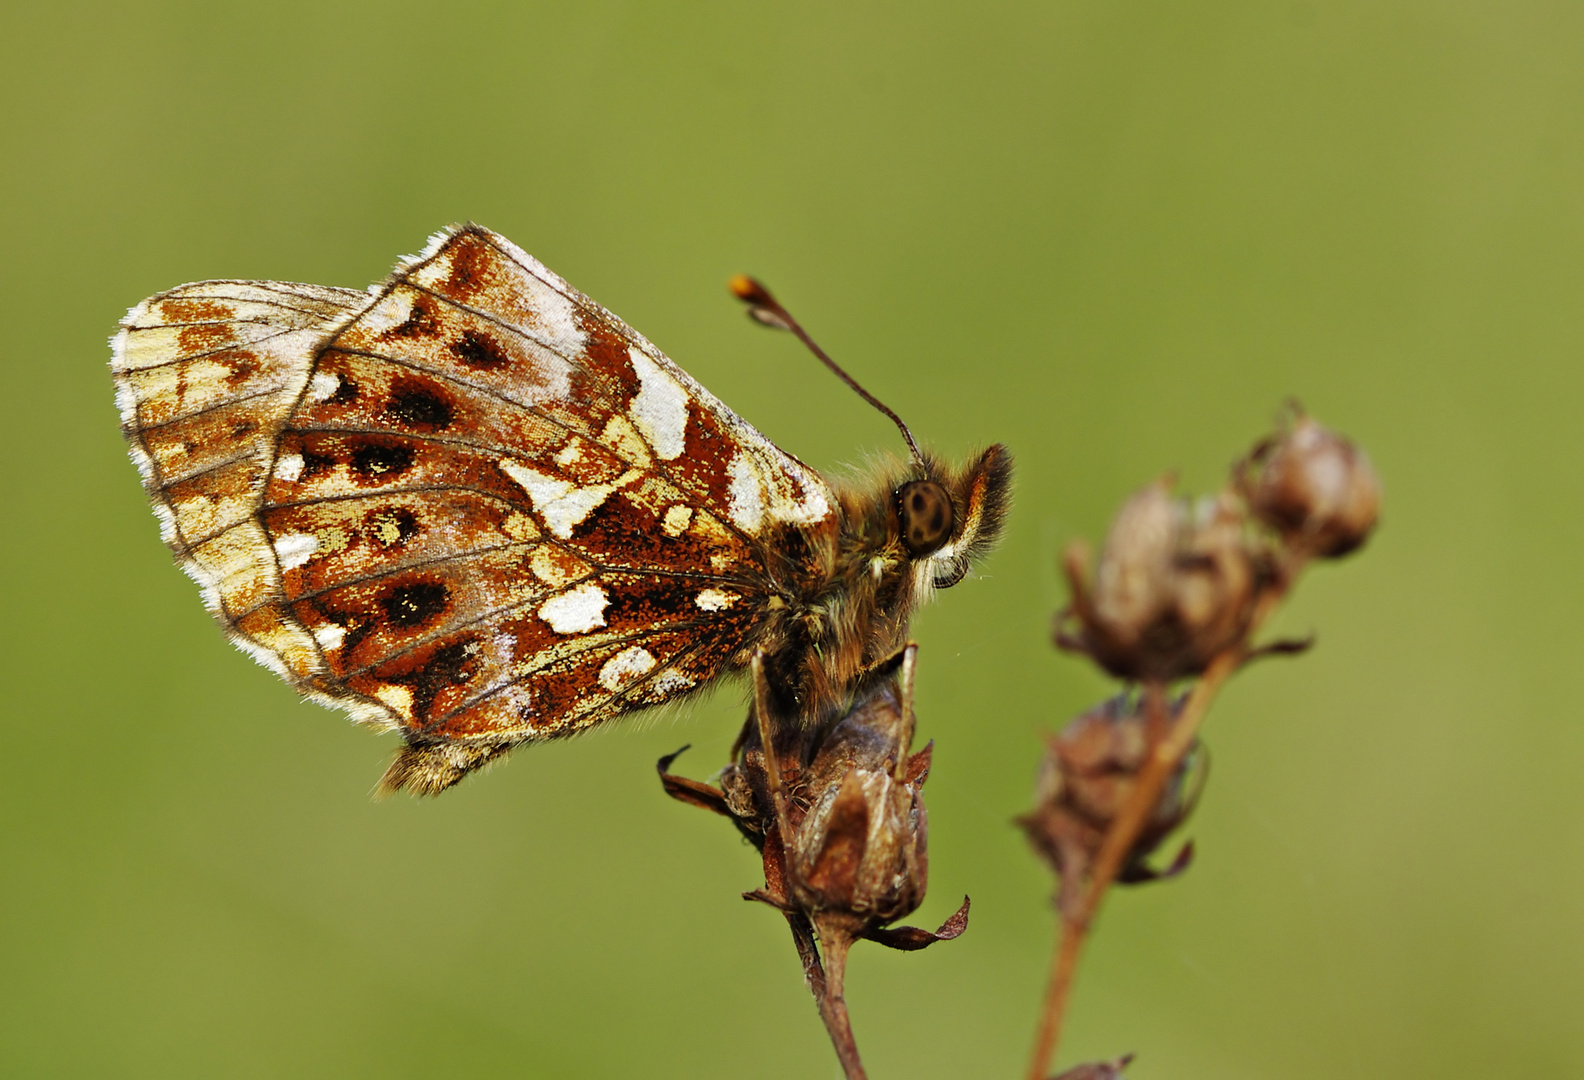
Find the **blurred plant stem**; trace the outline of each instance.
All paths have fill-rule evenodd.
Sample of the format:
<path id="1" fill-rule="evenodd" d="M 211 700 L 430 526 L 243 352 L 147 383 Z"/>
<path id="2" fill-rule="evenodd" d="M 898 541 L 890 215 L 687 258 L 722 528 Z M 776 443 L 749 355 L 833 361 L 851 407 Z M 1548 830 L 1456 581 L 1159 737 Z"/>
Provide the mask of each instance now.
<path id="1" fill-rule="evenodd" d="M 1168 783 L 1192 747 L 1209 708 L 1226 679 L 1260 651 L 1250 649 L 1247 642 L 1280 603 L 1301 568 L 1302 558 L 1290 561 L 1273 585 L 1261 595 L 1244 638 L 1215 656 L 1189 694 L 1174 723 L 1169 723 L 1164 680 L 1148 679 L 1143 688 L 1151 741 L 1149 753 L 1128 799 L 1107 832 L 1077 903 L 1058 905 L 1058 939 L 1053 954 L 1043 1009 L 1027 1076 L 1028 1080 L 1046 1080 L 1057 1050 L 1079 960 L 1099 906 L 1130 855 Z"/>

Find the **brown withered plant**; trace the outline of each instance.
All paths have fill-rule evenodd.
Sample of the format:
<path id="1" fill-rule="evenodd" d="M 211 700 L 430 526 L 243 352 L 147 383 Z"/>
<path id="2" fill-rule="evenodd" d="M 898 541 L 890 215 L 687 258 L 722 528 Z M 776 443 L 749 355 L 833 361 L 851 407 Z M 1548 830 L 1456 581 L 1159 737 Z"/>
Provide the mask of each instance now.
<path id="1" fill-rule="evenodd" d="M 754 697 L 748 718 L 718 787 L 672 774 L 668 769 L 681 751 L 661 759 L 658 766 L 665 790 L 676 799 L 726 816 L 763 856 L 764 886 L 743 895 L 778 909 L 787 920 L 808 984 L 848 1080 L 865 1077 L 844 997 L 845 966 L 850 947 L 861 938 L 908 952 L 960 935 L 967 926 L 968 901 L 936 931 L 889 925 L 917 909 L 924 899 L 927 883 L 927 821 L 921 790 L 930 768 L 933 744 L 914 754 L 909 751 L 914 736 L 913 687 L 917 645 L 910 644 L 877 671 L 877 676 L 846 710 L 810 725 L 775 724 L 772 687 L 759 660 L 753 662 Z"/>
<path id="2" fill-rule="evenodd" d="M 1281 641 L 1256 647 L 1253 637 L 1289 592 L 1309 560 L 1342 556 L 1360 547 L 1377 522 L 1381 493 L 1379 480 L 1364 452 L 1293 407 L 1279 428 L 1236 463 L 1224 490 L 1197 503 L 1173 496 L 1169 478 L 1152 483 L 1125 502 L 1114 521 L 1092 574 L 1087 544 L 1074 542 L 1063 557 L 1072 600 L 1056 620 L 1056 646 L 1084 656 L 1127 685 L 1123 693 L 1081 715 L 1050 740 L 1032 811 L 1018 820 L 1035 849 L 1057 875 L 1058 936 L 1028 1079 L 1045 1080 L 1055 1054 L 1078 960 L 1096 913 L 1110 885 L 1159 880 L 1182 871 L 1193 854 L 1187 844 L 1165 870 L 1152 870 L 1144 860 L 1191 813 L 1206 773 L 1198 732 L 1209 706 L 1226 679 L 1257 656 L 1304 651 L 1311 641 Z M 1124 1060 L 1079 1066 L 1062 1077 L 1119 1077 Z"/>
<path id="3" fill-rule="evenodd" d="M 1083 1064 L 1063 1072 L 1052 1080 L 1125 1080 L 1122 1070 L 1132 1061 L 1133 1055 L 1129 1054 L 1108 1062 L 1096 1062 Z"/>

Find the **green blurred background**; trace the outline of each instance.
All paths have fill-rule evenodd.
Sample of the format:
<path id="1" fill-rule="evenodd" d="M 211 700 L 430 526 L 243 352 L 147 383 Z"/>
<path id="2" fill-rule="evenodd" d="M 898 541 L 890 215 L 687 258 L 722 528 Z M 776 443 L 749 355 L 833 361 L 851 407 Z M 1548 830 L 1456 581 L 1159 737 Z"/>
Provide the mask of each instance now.
<path id="1" fill-rule="evenodd" d="M 1214 777 L 1191 829 L 1201 860 L 1180 882 L 1114 895 L 1082 974 L 1064 1060 L 1137 1050 L 1136 1078 L 1584 1076 L 1584 725 L 1579 724 L 1580 344 L 1584 331 L 1584 7 L 1544 0 L 1005 4 L 350 4 L 10 4 L 0 16 L 0 355 L 3 359 L 4 783 L 0 788 L 0 1072 L 8 1076 L 822 1077 L 838 1074 L 780 918 L 737 897 L 759 883 L 756 861 L 725 823 L 663 798 L 652 763 L 686 741 L 694 776 L 722 764 L 743 708 L 735 685 L 684 713 L 534 750 L 430 803 L 368 798 L 393 744 L 307 703 L 226 643 L 163 548 L 117 431 L 104 342 L 127 307 L 151 292 L 206 276 L 274 278 L 362 287 L 445 223 L 472 218 L 505 233 L 631 322 L 770 437 L 825 471 L 898 447 L 894 431 L 794 346 L 747 323 L 722 286 L 744 269 L 766 278 L 836 356 L 947 455 L 1004 440 L 1019 457 L 1017 505 L 1003 549 L 919 620 L 921 736 L 932 737 L 932 895 L 914 921 L 934 925 L 971 893 L 974 924 L 960 941 L 917 955 L 859 947 L 848 988 L 860 1042 L 876 1079 L 1020 1075 L 1051 941 L 1047 880 L 1008 821 L 1027 801 L 1042 733 L 1109 691 L 1103 680 L 1047 645 L 1061 544 L 1100 533 L 1123 495 L 1168 467 L 1206 490 L 1291 395 L 1369 447 L 1387 483 L 1387 522 L 1361 557 L 1311 574 L 1277 629 L 1320 634 L 1309 658 L 1261 665 L 1236 681 L 1210 719 Z"/>

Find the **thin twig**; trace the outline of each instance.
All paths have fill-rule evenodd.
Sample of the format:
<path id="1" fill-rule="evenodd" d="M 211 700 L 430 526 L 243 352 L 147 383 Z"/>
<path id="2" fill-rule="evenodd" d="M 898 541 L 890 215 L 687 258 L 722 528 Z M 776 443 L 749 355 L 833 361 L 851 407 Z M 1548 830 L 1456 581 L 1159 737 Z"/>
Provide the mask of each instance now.
<path id="1" fill-rule="evenodd" d="M 1191 691 L 1176 722 L 1158 739 L 1151 738 L 1152 746 L 1129 797 L 1105 835 L 1080 902 L 1059 914 L 1059 939 L 1054 952 L 1042 1015 L 1027 1080 L 1045 1080 L 1056 1053 L 1077 965 L 1095 915 L 1105 895 L 1120 872 L 1172 775 L 1192 746 L 1209 707 L 1226 679 L 1238 670 L 1249 654 L 1248 641 L 1280 602 L 1296 576 L 1298 564 L 1289 564 L 1259 600 L 1243 642 L 1216 655 Z M 1153 705 L 1160 697 L 1159 687 L 1146 687 L 1147 704 Z"/>

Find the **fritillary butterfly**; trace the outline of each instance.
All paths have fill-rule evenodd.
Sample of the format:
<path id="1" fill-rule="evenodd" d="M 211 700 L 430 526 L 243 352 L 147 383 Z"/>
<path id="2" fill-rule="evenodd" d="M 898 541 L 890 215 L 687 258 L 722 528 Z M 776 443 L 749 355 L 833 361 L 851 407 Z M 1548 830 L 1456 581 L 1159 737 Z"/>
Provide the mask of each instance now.
<path id="1" fill-rule="evenodd" d="M 368 292 L 280 282 L 204 281 L 157 294 L 132 308 L 113 341 L 113 371 L 124 431 L 168 544 L 234 642 L 309 697 L 401 734 L 406 742 L 381 785 L 434 794 L 518 744 L 573 734 L 623 714 L 676 699 L 763 659 L 787 722 L 813 723 L 847 705 L 870 671 L 905 645 L 909 615 L 933 588 L 954 584 L 998 533 L 1009 493 L 1010 457 L 997 445 L 956 470 L 922 454 L 855 487 L 836 486 L 768 441 L 632 329 L 504 238 L 473 224 L 447 230 Z"/>

